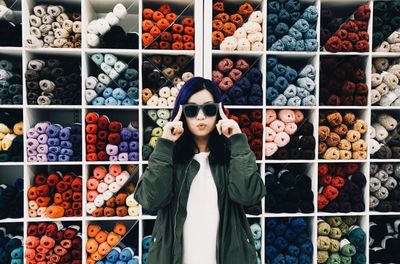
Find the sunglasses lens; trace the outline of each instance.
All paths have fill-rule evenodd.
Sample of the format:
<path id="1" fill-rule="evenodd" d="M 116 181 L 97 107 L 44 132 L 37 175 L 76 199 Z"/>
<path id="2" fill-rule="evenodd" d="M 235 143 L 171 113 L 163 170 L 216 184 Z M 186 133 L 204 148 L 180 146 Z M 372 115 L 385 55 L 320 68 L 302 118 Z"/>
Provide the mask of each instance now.
<path id="1" fill-rule="evenodd" d="M 218 109 L 216 104 L 206 104 L 208 105 L 204 105 L 203 110 L 205 115 L 209 116 L 213 116 L 216 115 L 217 111 L 217 109 Z"/>
<path id="2" fill-rule="evenodd" d="M 186 116 L 187 117 L 195 117 L 197 115 L 198 111 L 198 106 L 194 105 L 186 105 L 184 108 L 184 113 Z"/>

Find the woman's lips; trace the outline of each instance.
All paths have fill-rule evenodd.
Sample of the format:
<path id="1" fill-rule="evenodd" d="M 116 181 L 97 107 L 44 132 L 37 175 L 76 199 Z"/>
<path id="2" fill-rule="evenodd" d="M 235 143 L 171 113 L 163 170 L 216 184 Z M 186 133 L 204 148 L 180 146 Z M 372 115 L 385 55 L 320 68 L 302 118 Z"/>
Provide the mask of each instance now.
<path id="1" fill-rule="evenodd" d="M 200 129 L 203 129 L 207 126 L 204 124 L 200 124 L 196 126 Z"/>

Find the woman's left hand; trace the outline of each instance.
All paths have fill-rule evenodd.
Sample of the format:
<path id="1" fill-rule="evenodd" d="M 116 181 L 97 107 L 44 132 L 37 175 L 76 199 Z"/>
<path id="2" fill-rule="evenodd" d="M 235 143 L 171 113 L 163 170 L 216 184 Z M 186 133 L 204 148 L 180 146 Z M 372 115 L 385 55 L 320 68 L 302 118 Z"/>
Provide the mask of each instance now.
<path id="1" fill-rule="evenodd" d="M 220 101 L 219 106 L 219 113 L 221 117 L 221 118 L 216 125 L 218 132 L 221 136 L 221 133 L 228 138 L 235 134 L 241 133 L 241 130 L 238 123 L 234 120 L 233 119 L 229 119 L 225 114 L 222 107 L 222 103 Z"/>

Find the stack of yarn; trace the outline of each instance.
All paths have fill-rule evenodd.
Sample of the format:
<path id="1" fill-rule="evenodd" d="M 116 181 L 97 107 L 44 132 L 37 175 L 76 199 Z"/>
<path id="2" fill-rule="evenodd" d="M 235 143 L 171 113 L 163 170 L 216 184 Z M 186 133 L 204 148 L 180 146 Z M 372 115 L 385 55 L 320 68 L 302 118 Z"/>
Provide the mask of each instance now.
<path id="1" fill-rule="evenodd" d="M 372 66 L 371 83 L 372 87 L 371 92 L 371 105 L 388 106 L 400 106 L 400 88 L 399 84 L 400 72 L 400 60 L 396 58 L 395 59 L 381 58 L 375 58 L 372 62 Z"/>
<path id="2" fill-rule="evenodd" d="M 266 157 L 274 159 L 313 159 L 315 152 L 315 140 L 313 136 L 313 125 L 305 119 L 302 111 L 286 109 L 277 111 L 270 109 L 266 112 Z"/>
<path id="3" fill-rule="evenodd" d="M 341 112 L 334 110 L 330 111 L 320 112 L 319 129 L 319 143 L 318 152 L 321 159 L 332 160 L 367 159 L 367 144 L 363 137 L 368 130 L 368 124 L 363 120 L 358 118 L 354 112 L 349 111 L 345 112 Z"/>
<path id="4" fill-rule="evenodd" d="M 242 133 L 246 134 L 248 140 L 248 144 L 258 160 L 262 159 L 262 139 L 263 135 L 262 114 L 262 110 L 253 110 L 249 111 L 239 110 L 231 110 L 227 113 L 228 119 L 232 119 L 238 123 Z"/>
<path id="5" fill-rule="evenodd" d="M 22 24 L 20 19 L 14 14 L 14 10 L 11 10 L 12 6 L 7 7 L 7 3 L 3 0 L 0 0 L 0 36 L 8 36 L 0 38 L 0 46 L 13 46 L 17 47 L 17 46 L 21 47 L 22 43 Z"/>
<path id="6" fill-rule="evenodd" d="M 296 217 L 294 218 L 270 218 L 266 219 L 265 227 L 266 231 L 265 237 L 266 241 L 265 252 L 267 263 L 299 263 L 301 264 L 312 263 L 313 255 L 313 245 L 310 236 L 308 218 Z"/>
<path id="7" fill-rule="evenodd" d="M 96 65 L 94 70 L 89 77 L 86 78 L 85 83 L 86 90 L 85 93 L 85 98 L 87 103 L 93 105 L 138 105 L 139 91 L 139 78 L 138 70 L 128 64 L 114 55 L 109 53 L 104 54 L 100 53 L 96 53 L 90 56 L 91 60 Z"/>
<path id="8" fill-rule="evenodd" d="M 142 150 L 143 159 L 146 160 L 148 159 L 155 148 L 158 138 L 162 136 L 163 132 L 163 127 L 169 120 L 172 114 L 172 110 L 164 109 L 151 109 L 146 111 L 145 112 L 152 121 L 153 124 L 149 125 L 144 128 L 143 140 L 144 144 Z"/>
<path id="9" fill-rule="evenodd" d="M 338 17 L 333 10 L 324 8 L 322 11 L 321 32 L 321 45 L 326 51 L 333 52 L 369 52 L 369 42 L 368 25 L 370 17 L 370 9 L 368 4 L 358 7 L 349 18 Z"/>
<path id="10" fill-rule="evenodd" d="M 17 105 L 22 105 L 22 88 L 21 63 L 13 59 L 2 59 L 0 62 L 0 105 L 8 105 L 12 104 Z"/>
<path id="11" fill-rule="evenodd" d="M 128 127 L 124 128 L 122 127 L 122 123 L 118 121 L 112 121 L 105 115 L 100 115 L 95 112 L 88 112 L 85 117 L 86 125 L 86 161 L 135 161 L 139 160 L 139 135 L 138 124 L 135 120 L 131 122 Z"/>
<path id="12" fill-rule="evenodd" d="M 96 264 L 102 264 L 115 263 L 120 264 L 124 263 L 129 264 L 139 264 L 139 257 L 135 256 L 135 252 L 131 247 L 127 247 L 121 248 L 123 247 L 115 246 L 117 247 L 113 247 L 111 251 L 101 260 L 97 261 Z"/>
<path id="13" fill-rule="evenodd" d="M 9 110 L 3 111 L 0 115 L 0 162 L 15 161 L 23 161 L 23 131 L 24 131 L 22 119 L 22 112 L 18 110 Z"/>
<path id="14" fill-rule="evenodd" d="M 366 176 L 361 172 L 359 164 L 355 163 L 337 164 L 326 164 L 320 163 L 318 166 L 318 184 L 320 191 L 318 194 L 318 208 L 320 211 L 324 211 L 332 213 L 340 212 L 347 213 L 352 211 L 355 212 L 363 212 L 365 209 L 363 194 L 363 190 L 366 184 Z"/>
<path id="15" fill-rule="evenodd" d="M 226 105 L 262 105 L 262 73 L 257 66 L 252 66 L 258 61 L 253 61 L 249 59 L 240 57 L 233 60 L 230 58 L 226 57 L 220 60 L 216 63 L 212 72 L 212 80 L 219 88 L 221 92 L 221 101 Z"/>
<path id="16" fill-rule="evenodd" d="M 268 166 L 267 165 L 265 182 L 267 193 L 265 203 L 266 211 L 272 213 L 295 213 L 299 212 L 304 213 L 314 213 L 314 206 L 313 202 L 314 196 L 312 189 L 311 178 L 307 173 L 305 168 L 299 168 L 297 163 L 296 166 L 278 165 Z"/>
<path id="17" fill-rule="evenodd" d="M 1 228 L 0 235 L 0 263 L 22 264 L 24 255 L 22 231 L 17 230 L 18 236 L 8 231 L 12 228 Z M 23 226 L 17 228 L 23 229 Z"/>
<path id="18" fill-rule="evenodd" d="M 400 0 L 393 0 L 388 2 L 386 1 L 374 1 L 373 20 L 373 49 L 378 52 L 399 52 L 400 50 Z"/>
<path id="19" fill-rule="evenodd" d="M 297 0 L 285 0 L 281 1 L 269 1 L 267 8 L 268 12 L 267 19 L 267 42 L 268 50 L 275 51 L 317 51 L 318 47 L 317 34 L 316 29 L 318 18 L 318 10 L 316 6 Z"/>
<path id="20" fill-rule="evenodd" d="M 81 104 L 81 77 L 80 60 L 67 58 L 50 58 L 45 60 L 39 59 L 33 59 L 28 62 L 27 69 L 25 74 L 27 93 L 27 98 L 28 104 L 41 105 L 77 105 Z"/>
<path id="21" fill-rule="evenodd" d="M 26 39 L 25 46 L 29 48 L 40 48 L 44 47 L 61 48 L 81 48 L 81 31 L 82 27 L 81 22 L 81 14 L 78 12 L 67 13 L 67 10 L 61 5 L 56 5 L 40 4 L 33 7 L 33 13 L 29 17 L 29 23 L 30 29 L 29 34 Z"/>
<path id="22" fill-rule="evenodd" d="M 257 256 L 257 263 L 261 263 L 261 256 L 260 258 L 261 252 L 260 254 L 261 247 L 262 229 L 260 224 L 257 222 L 255 222 L 250 225 L 250 228 L 252 235 Z"/>
<path id="23" fill-rule="evenodd" d="M 127 234 L 127 226 L 123 223 L 116 223 L 111 231 L 106 230 L 99 225 L 95 224 L 89 224 L 87 228 L 87 233 L 88 239 L 86 243 L 86 251 L 88 256 L 86 262 L 88 264 L 94 264 L 103 259 L 112 251 L 112 249 L 118 245 L 123 237 Z"/>
<path id="24" fill-rule="evenodd" d="M 366 73 L 364 69 L 360 67 L 364 64 L 362 56 L 347 56 L 343 57 L 331 56 L 325 56 L 321 58 L 320 65 L 320 97 L 321 103 L 331 106 L 343 106 L 347 105 L 366 106 L 368 103 L 368 86 L 366 82 Z"/>
<path id="25" fill-rule="evenodd" d="M 125 49 L 137 49 L 139 42 L 139 35 L 135 32 L 126 32 L 122 27 L 118 25 L 127 15 L 127 11 L 124 5 L 118 2 L 113 8 L 113 9 L 104 16 L 90 21 L 87 28 L 87 42 L 90 47 L 102 48 Z"/>
<path id="26" fill-rule="evenodd" d="M 189 50 L 195 50 L 195 30 L 194 25 L 195 23 L 193 17 L 184 17 L 182 13 L 179 17 L 172 9 L 172 7 L 168 4 L 163 4 L 156 10 L 149 8 L 144 8 L 142 18 L 143 18 L 142 27 L 143 34 L 142 35 L 142 41 L 144 48 L 156 49 Z"/>
<path id="27" fill-rule="evenodd" d="M 371 127 L 369 145 L 370 143 L 370 153 L 372 158 L 383 159 L 396 159 L 400 157 L 400 135 L 398 127 L 398 122 L 397 117 L 391 113 L 381 112 L 372 112 L 371 119 L 372 126 Z"/>
<path id="28" fill-rule="evenodd" d="M 145 264 L 147 263 L 147 260 L 149 249 L 153 246 L 154 242 L 154 237 L 152 235 L 148 235 L 144 237 L 143 236 L 142 243 L 142 263 Z"/>
<path id="29" fill-rule="evenodd" d="M 58 161 L 63 162 L 74 161 L 78 161 L 82 160 L 82 138 L 81 134 L 82 128 L 80 123 L 76 123 L 69 127 L 64 127 L 59 124 L 53 124 L 47 120 L 36 124 L 27 131 L 27 146 L 28 162 L 54 162 Z"/>
<path id="30" fill-rule="evenodd" d="M 393 216 L 386 215 L 382 216 L 371 216 L 369 224 L 370 224 L 369 233 L 369 263 L 396 263 L 400 258 L 399 243 L 400 245 L 400 231 L 399 227 L 400 221 L 398 216 Z"/>
<path id="31" fill-rule="evenodd" d="M 44 262 L 48 261 L 52 263 L 66 263 L 77 264 L 82 263 L 82 240 L 79 226 L 75 225 L 65 226 L 60 222 L 56 223 L 50 222 L 43 222 L 39 223 L 30 223 L 27 230 L 27 236 L 25 240 L 25 259 L 27 263 Z"/>
<path id="32" fill-rule="evenodd" d="M 229 13 L 230 8 L 225 6 L 226 4 L 222 1 L 218 1 L 213 4 L 212 39 L 212 44 L 214 48 L 226 51 L 264 51 L 262 25 L 264 16 L 261 11 L 255 9 L 248 1 L 241 4 L 235 13 Z"/>
<path id="33" fill-rule="evenodd" d="M 364 230 L 359 225 L 360 219 L 356 216 L 331 216 L 329 217 L 325 217 L 318 220 L 317 241 L 317 263 L 350 263 L 361 264 L 366 263 L 366 235 Z"/>
<path id="34" fill-rule="evenodd" d="M 24 215 L 23 210 L 23 201 L 24 191 L 23 178 L 17 178 L 13 184 L 6 184 L 2 183 L 0 186 L 0 199 L 2 202 L 0 205 L 0 219 L 11 218 L 23 218 Z"/>
<path id="35" fill-rule="evenodd" d="M 82 176 L 77 176 L 74 172 L 63 173 L 59 171 L 56 171 L 49 174 L 46 172 L 37 173 L 34 177 L 33 184 L 28 190 L 27 196 L 28 196 L 29 217 L 39 217 L 58 218 L 66 216 L 68 217 L 75 216 L 82 216 Z"/>
<path id="36" fill-rule="evenodd" d="M 180 89 L 184 83 L 193 77 L 193 72 L 192 57 L 181 55 L 176 56 L 162 55 L 152 55 L 152 56 L 143 60 L 142 67 L 143 74 L 142 75 L 143 87 L 145 87 L 142 91 L 142 96 L 143 104 L 151 106 L 165 106 L 174 107 L 175 99 Z"/>
<path id="37" fill-rule="evenodd" d="M 115 216 L 123 217 L 128 215 L 131 216 L 137 216 L 139 213 L 139 205 L 132 195 L 136 187 L 132 184 L 128 183 L 131 176 L 132 175 L 137 173 L 139 168 L 138 165 L 131 165 L 124 169 L 119 165 L 115 164 L 109 166 L 108 170 L 103 166 L 97 166 L 93 169 L 92 176 L 87 181 L 87 193 L 86 197 L 87 203 L 87 214 L 97 217 L 106 216 L 108 217 Z"/>
<path id="38" fill-rule="evenodd" d="M 298 70 L 294 69 L 288 65 L 284 65 L 280 63 L 278 58 L 274 57 L 268 57 L 267 62 L 267 86 L 268 86 L 266 94 L 267 101 L 267 105 L 280 106 L 315 106 L 316 104 L 315 89 L 316 85 L 315 83 L 316 71 L 313 65 L 309 64 Z"/>
<path id="39" fill-rule="evenodd" d="M 400 212 L 400 164 L 396 163 L 372 163 L 370 167 L 370 209 L 373 210 L 383 212 L 387 212 L 391 211 Z"/>

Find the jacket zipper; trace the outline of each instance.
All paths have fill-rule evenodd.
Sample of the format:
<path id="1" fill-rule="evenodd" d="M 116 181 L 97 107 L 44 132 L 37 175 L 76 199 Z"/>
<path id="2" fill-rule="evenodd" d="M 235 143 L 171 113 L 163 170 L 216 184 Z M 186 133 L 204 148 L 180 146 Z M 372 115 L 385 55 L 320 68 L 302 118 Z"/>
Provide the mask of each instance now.
<path id="1" fill-rule="evenodd" d="M 181 185 L 180 190 L 177 197 L 177 207 L 174 218 L 175 218 L 174 229 L 174 239 L 176 236 L 177 219 L 177 216 L 179 208 L 179 204 L 180 200 L 179 198 L 181 194 L 184 184 L 186 179 L 187 171 L 190 165 L 193 160 L 193 157 L 187 166 L 185 170 L 185 172 L 183 180 Z"/>

